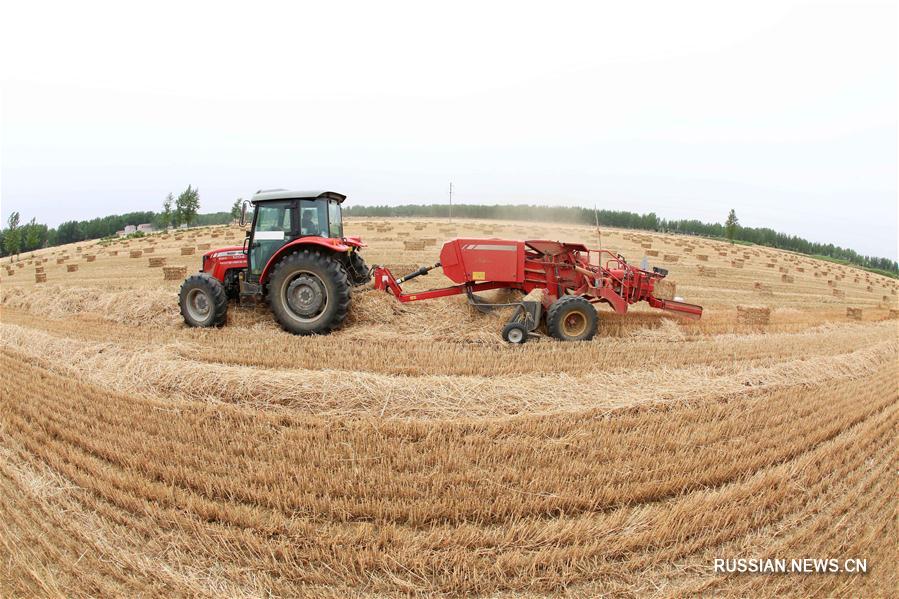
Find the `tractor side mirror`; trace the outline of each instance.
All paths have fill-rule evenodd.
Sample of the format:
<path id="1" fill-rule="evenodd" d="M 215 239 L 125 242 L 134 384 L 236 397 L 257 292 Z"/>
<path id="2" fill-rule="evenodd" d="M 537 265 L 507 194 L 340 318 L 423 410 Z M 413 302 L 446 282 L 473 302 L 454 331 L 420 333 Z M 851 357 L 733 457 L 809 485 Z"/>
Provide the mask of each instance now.
<path id="1" fill-rule="evenodd" d="M 241 227 L 245 226 L 246 222 L 247 205 L 248 201 L 244 201 L 242 204 L 241 209 L 241 214 L 239 223 Z"/>

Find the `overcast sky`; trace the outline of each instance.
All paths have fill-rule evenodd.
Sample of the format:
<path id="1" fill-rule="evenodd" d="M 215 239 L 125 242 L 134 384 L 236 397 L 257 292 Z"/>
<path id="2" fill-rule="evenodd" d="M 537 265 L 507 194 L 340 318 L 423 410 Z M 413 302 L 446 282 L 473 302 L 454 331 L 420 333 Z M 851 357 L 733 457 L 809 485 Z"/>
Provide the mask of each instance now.
<path id="1" fill-rule="evenodd" d="M 764 226 L 890 258 L 897 257 L 897 92 L 899 16 L 895 2 L 595 2 L 585 3 L 417 2 L 303 3 L 30 2 L 3 3 L 0 33 L 2 75 L 0 173 L 3 220 L 14 210 L 49 224 L 135 210 L 158 210 L 166 193 L 199 186 L 202 212 L 228 209 L 233 200 L 265 187 L 324 188 L 347 193 L 352 204 L 446 202 L 449 181 L 454 181 L 458 202 L 586 205 L 722 222 L 731 207 L 747 226 Z"/>

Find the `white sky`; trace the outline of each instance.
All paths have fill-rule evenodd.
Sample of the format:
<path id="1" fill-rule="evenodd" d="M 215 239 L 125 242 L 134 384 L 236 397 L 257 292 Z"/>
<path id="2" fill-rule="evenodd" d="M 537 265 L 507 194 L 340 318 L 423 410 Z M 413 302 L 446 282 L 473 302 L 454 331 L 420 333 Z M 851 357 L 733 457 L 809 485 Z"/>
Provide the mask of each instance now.
<path id="1" fill-rule="evenodd" d="M 352 204 L 446 202 L 448 181 L 454 181 L 457 202 L 576 204 L 722 222 L 732 206 L 745 226 L 764 226 L 893 258 L 897 256 L 897 95 L 899 17 L 896 3 L 696 2 L 444 2 L 274 3 L 256 2 L 4 2 L 0 28 L 2 87 L 0 130 L 0 212 L 4 221 L 12 210 L 49 224 L 135 210 L 158 210 L 166 193 L 199 186 L 202 212 L 228 209 L 233 200 L 265 187 L 324 188 L 347 193 Z"/>

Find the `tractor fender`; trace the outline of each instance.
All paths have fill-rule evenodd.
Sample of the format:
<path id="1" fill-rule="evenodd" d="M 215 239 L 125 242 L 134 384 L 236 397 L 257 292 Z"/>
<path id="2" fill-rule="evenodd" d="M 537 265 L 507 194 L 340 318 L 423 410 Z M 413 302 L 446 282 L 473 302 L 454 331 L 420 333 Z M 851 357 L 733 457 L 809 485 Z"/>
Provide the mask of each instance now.
<path id="1" fill-rule="evenodd" d="M 281 258 L 287 254 L 306 248 L 319 251 L 326 251 L 330 253 L 346 253 L 352 250 L 352 246 L 343 243 L 342 239 L 336 239 L 320 237 L 304 237 L 287 243 L 274 253 L 265 266 L 260 275 L 259 280 L 260 284 L 265 284 L 275 266 Z"/>

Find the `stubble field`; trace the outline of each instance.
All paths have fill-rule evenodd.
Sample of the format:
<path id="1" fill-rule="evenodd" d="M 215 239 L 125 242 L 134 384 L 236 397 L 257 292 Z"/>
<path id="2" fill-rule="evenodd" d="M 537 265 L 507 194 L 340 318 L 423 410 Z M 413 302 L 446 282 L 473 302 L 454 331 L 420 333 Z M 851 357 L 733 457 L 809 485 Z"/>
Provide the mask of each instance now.
<path id="1" fill-rule="evenodd" d="M 603 229 L 602 246 L 668 269 L 681 297 L 706 308 L 702 321 L 685 321 L 645 307 L 622 317 L 600 308 L 600 332 L 592 342 L 561 343 L 545 338 L 512 348 L 499 338 L 506 314 L 481 315 L 458 297 L 404 305 L 368 288 L 355 289 L 348 325 L 332 336 L 299 338 L 281 332 L 265 308 L 231 306 L 226 328 L 193 330 L 181 324 L 176 295 L 181 280 L 164 280 L 163 267 L 197 270 L 204 247 L 240 244 L 243 232 L 223 226 L 103 244 L 86 242 L 3 260 L 0 272 L 0 596 L 66 595 L 333 596 L 426 594 L 492 596 L 891 595 L 897 587 L 896 500 L 899 328 L 896 280 L 780 251 L 677 236 Z M 480 221 L 358 219 L 347 223 L 347 233 L 363 236 L 367 262 L 386 264 L 398 275 L 436 261 L 443 239 L 455 236 L 559 239 L 596 245 L 596 231 L 585 227 Z M 868 574 L 748 576 L 713 573 L 713 558 L 823 557 L 868 559 Z M 436 272 L 409 283 L 414 290 L 447 284 Z"/>

